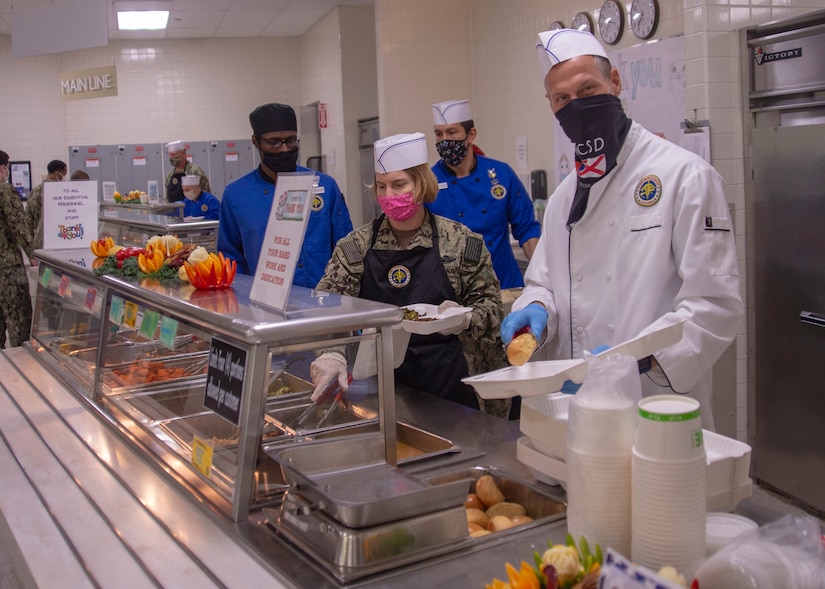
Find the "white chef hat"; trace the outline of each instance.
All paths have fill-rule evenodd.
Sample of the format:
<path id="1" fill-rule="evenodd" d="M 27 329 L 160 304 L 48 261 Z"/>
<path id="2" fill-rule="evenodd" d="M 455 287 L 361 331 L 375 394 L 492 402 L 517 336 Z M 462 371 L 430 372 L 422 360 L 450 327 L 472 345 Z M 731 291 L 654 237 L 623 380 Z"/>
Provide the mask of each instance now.
<path id="1" fill-rule="evenodd" d="M 181 182 L 182 186 L 191 186 L 198 185 L 200 181 L 200 177 L 196 175 L 186 175 L 182 177 Z"/>
<path id="2" fill-rule="evenodd" d="M 472 116 L 468 100 L 451 100 L 432 105 L 434 124 L 441 125 L 459 123 L 471 120 Z"/>
<path id="3" fill-rule="evenodd" d="M 409 134 L 398 134 L 377 140 L 374 144 L 374 152 L 375 172 L 384 173 L 408 169 L 428 162 L 428 154 L 425 134 L 419 132 Z"/>
<path id="4" fill-rule="evenodd" d="M 539 33 L 536 47 L 539 61 L 545 77 L 554 65 L 575 57 L 586 55 L 600 56 L 607 59 L 607 55 L 602 45 L 591 33 L 572 29 L 558 29 Z"/>
<path id="5" fill-rule="evenodd" d="M 185 148 L 185 143 L 180 140 L 176 140 L 166 144 L 167 152 L 174 152 L 179 151 Z"/>

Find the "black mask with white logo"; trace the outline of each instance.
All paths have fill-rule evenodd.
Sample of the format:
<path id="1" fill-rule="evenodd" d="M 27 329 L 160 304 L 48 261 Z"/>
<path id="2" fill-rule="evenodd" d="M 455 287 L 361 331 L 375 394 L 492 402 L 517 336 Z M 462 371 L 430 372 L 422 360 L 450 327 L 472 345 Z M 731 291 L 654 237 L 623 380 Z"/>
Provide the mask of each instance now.
<path id="1" fill-rule="evenodd" d="M 557 112 L 556 116 L 563 130 L 575 145 L 575 167 L 578 178 L 576 192 L 570 211 L 567 223 L 568 230 L 580 220 L 586 210 L 591 186 L 607 175 L 615 165 L 618 154 L 632 123 L 624 112 L 619 98 L 609 94 L 598 95 L 574 99 Z"/>

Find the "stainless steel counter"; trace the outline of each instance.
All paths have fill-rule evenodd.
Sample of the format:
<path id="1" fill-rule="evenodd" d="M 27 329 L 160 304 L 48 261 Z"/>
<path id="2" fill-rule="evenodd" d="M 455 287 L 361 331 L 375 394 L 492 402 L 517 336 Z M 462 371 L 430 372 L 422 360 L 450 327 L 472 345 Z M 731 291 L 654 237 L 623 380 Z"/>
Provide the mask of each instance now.
<path id="1" fill-rule="evenodd" d="M 181 491 L 155 463 L 146 460 L 137 447 L 85 401 L 70 391 L 25 348 L 19 348 L 0 352 L 0 464 L 5 482 L 0 490 L 0 535 L 14 547 L 14 562 L 22 585 L 30 587 L 294 587 L 334 588 L 343 585 L 265 525 L 263 512 L 253 512 L 248 521 L 236 525 Z M 500 469 L 531 483 L 535 482 L 527 469 L 516 460 L 517 422 L 506 422 L 445 401 L 400 389 L 397 396 L 397 418 L 452 440 L 468 452 L 446 455 L 414 468 L 448 470 L 467 464 L 483 465 Z M 504 562 L 531 561 L 533 550 L 543 550 L 549 541 L 562 542 L 566 531 L 565 519 L 499 538 L 459 552 L 450 553 L 351 583 L 349 587 L 448 588 L 481 587 L 495 577 L 504 578 Z M 743 501 L 739 511 L 763 524 L 780 515 Z M 560 487 L 543 487 L 563 500 Z"/>

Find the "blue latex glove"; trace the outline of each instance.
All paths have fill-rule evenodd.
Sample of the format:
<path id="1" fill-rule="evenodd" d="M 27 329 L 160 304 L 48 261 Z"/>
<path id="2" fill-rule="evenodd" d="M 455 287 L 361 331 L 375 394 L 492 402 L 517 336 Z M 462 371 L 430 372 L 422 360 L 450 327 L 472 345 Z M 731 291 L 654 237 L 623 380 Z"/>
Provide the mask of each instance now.
<path id="1" fill-rule="evenodd" d="M 520 310 L 512 312 L 505 317 L 501 325 L 501 334 L 502 342 L 506 347 L 514 337 L 515 333 L 526 326 L 530 328 L 531 333 L 540 341 L 542 332 L 545 330 L 549 316 L 544 307 L 537 303 L 533 303 Z"/>
<path id="2" fill-rule="evenodd" d="M 560 392 L 567 394 L 575 394 L 580 389 L 581 385 L 574 382 L 568 379 L 563 384 Z M 591 354 L 595 355 L 607 350 L 611 347 L 607 345 L 600 345 L 590 351 Z"/>

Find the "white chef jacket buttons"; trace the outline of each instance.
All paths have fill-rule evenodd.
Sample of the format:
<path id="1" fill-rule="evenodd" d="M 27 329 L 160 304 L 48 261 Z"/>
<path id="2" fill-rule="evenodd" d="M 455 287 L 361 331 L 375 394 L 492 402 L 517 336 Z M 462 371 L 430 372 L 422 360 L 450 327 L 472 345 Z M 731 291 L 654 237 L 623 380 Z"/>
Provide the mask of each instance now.
<path id="1" fill-rule="evenodd" d="M 577 282 L 582 282 L 583 280 L 583 275 L 579 274 L 577 274 L 576 277 Z"/>
<path id="2" fill-rule="evenodd" d="M 611 218 L 608 222 L 609 227 L 613 227 L 614 226 L 616 222 L 615 219 Z"/>
<path id="3" fill-rule="evenodd" d="M 584 332 L 584 328 L 582 326 L 578 326 L 576 329 L 576 332 L 580 334 Z"/>
<path id="4" fill-rule="evenodd" d="M 614 330 L 614 326 L 612 324 L 608 324 L 607 329 L 608 331 L 612 333 Z"/>

